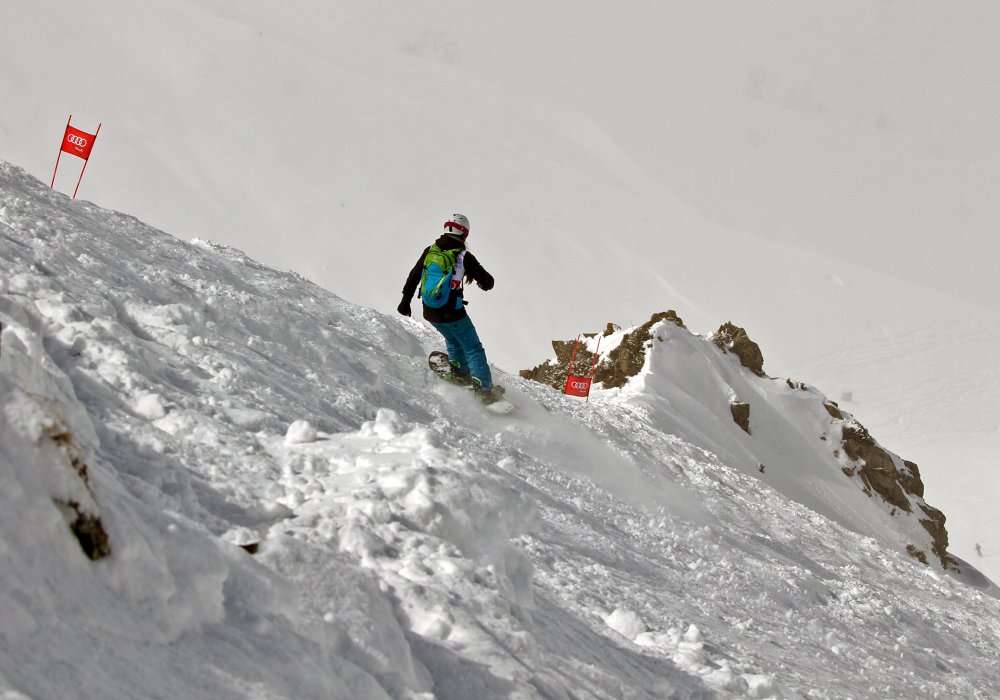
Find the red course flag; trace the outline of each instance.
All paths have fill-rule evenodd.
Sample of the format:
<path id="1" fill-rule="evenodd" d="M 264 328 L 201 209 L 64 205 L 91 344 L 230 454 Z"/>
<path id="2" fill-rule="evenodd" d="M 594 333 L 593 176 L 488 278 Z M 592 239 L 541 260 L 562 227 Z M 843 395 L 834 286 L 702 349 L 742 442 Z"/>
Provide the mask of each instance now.
<path id="1" fill-rule="evenodd" d="M 581 377 L 569 375 L 565 386 L 564 393 L 568 395 L 580 397 L 589 397 L 592 380 L 590 377 Z"/>
<path id="2" fill-rule="evenodd" d="M 72 115 L 70 115 L 57 158 L 50 187 L 53 188 L 62 152 L 65 152 L 83 159 L 84 165 L 72 197 L 75 199 L 93 147 L 101 127 L 101 123 L 93 135 L 71 126 Z"/>
<path id="3" fill-rule="evenodd" d="M 564 389 L 565 394 L 589 399 L 589 395 L 599 354 L 600 342 L 600 337 L 598 338 L 597 347 L 594 353 L 590 376 L 577 376 L 573 374 L 574 365 L 576 353 L 580 342 L 580 336 L 578 335 L 571 355 L 566 383 Z"/>
<path id="4" fill-rule="evenodd" d="M 88 160 L 96 138 L 96 134 L 90 134 L 69 125 L 67 126 L 61 150 L 84 159 Z"/>

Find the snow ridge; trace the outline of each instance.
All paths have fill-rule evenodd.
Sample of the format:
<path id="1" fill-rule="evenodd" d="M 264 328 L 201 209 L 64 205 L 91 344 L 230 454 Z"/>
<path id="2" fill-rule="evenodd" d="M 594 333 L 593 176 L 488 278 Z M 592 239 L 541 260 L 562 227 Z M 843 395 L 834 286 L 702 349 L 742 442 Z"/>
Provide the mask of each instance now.
<path id="1" fill-rule="evenodd" d="M 596 395 L 605 400 L 615 397 L 641 408 L 651 422 L 715 454 L 723 463 L 756 476 L 785 495 L 835 520 L 845 527 L 882 540 L 886 546 L 895 547 L 926 564 L 929 560 L 955 573 L 962 573 L 957 558 L 946 551 L 948 541 L 944 515 L 923 500 L 924 490 L 917 465 L 885 450 L 853 416 L 813 387 L 788 379 L 772 378 L 763 371 L 763 354 L 742 328 L 727 322 L 714 334 L 703 337 L 691 333 L 673 310 L 655 314 L 641 326 L 625 329 L 609 324 L 604 333 L 585 336 L 578 349 L 585 374 L 593 367 Z M 552 341 L 558 357 L 520 375 L 560 388 L 566 380 L 572 342 Z M 970 564 L 963 565 L 972 580 L 982 577 Z M 871 504 L 855 497 L 860 491 L 872 499 Z"/>
<path id="2" fill-rule="evenodd" d="M 190 698 L 433 698 L 992 697 L 1000 687 L 994 661 L 1000 650 L 1000 610 L 985 581 L 979 589 L 917 564 L 877 538 L 851 530 L 728 461 L 726 444 L 703 445 L 689 436 L 708 426 L 675 405 L 653 404 L 659 368 L 652 366 L 642 394 L 610 394 L 586 404 L 498 371 L 519 411 L 506 419 L 487 414 L 472 398 L 430 376 L 424 361 L 437 339 L 424 325 L 355 306 L 293 274 L 272 270 L 234 250 L 205 241 L 185 243 L 120 214 L 66 198 L 8 164 L 0 164 L 0 544 L 0 697 L 25 698 L 172 696 Z M 85 556 L 52 498 L 59 492 L 50 450 L 41 449 L 27 398 L 39 394 L 55 409 L 88 462 L 94 504 L 108 532 L 111 554 L 96 562 Z"/>

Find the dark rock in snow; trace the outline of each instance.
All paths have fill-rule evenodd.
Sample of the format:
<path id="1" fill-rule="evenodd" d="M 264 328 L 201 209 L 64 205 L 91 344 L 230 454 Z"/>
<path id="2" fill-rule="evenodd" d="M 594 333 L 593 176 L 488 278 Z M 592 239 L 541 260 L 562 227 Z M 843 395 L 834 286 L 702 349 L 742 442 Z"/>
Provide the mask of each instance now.
<path id="1" fill-rule="evenodd" d="M 594 380 L 607 388 L 621 387 L 642 369 L 646 358 L 646 342 L 651 339 L 650 328 L 664 319 L 684 329 L 684 323 L 673 310 L 655 314 L 645 323 L 625 335 L 620 345 L 609 352 L 596 368 Z M 552 340 L 552 346 L 557 358 L 554 364 L 550 359 L 532 369 L 526 369 L 519 372 L 521 377 L 549 385 L 560 390 L 564 388 L 568 374 L 575 340 Z M 581 345 L 577 351 L 572 372 L 577 375 L 589 374 L 595 355 Z M 621 329 L 610 322 L 601 336 L 607 337 Z M 597 334 L 583 334 L 589 339 Z"/>
<path id="2" fill-rule="evenodd" d="M 651 338 L 651 328 L 664 319 L 684 329 L 683 322 L 672 309 L 664 312 L 653 314 L 650 320 L 625 335 L 621 343 L 608 353 L 607 358 L 599 363 L 594 379 L 606 388 L 614 388 L 624 386 L 628 379 L 637 375 L 645 364 L 646 356 L 646 344 Z"/>
<path id="3" fill-rule="evenodd" d="M 844 416 L 835 402 L 829 401 L 824 402 L 824 407 L 832 418 L 839 420 L 843 420 Z"/>
<path id="4" fill-rule="evenodd" d="M 748 337 L 746 330 L 727 321 L 718 330 L 713 337 L 713 342 L 724 351 L 735 354 L 740 360 L 742 365 L 759 376 L 765 376 L 763 370 L 763 357 L 759 346 Z"/>
<path id="5" fill-rule="evenodd" d="M 749 424 L 750 414 L 750 404 L 745 402 L 735 401 L 730 403 L 730 409 L 735 423 L 743 430 L 749 434 L 751 433 Z"/>
<path id="6" fill-rule="evenodd" d="M 873 439 L 865 427 L 855 421 L 851 421 L 842 427 L 842 442 L 845 453 L 852 460 L 863 463 L 858 473 L 867 486 L 884 498 L 889 503 L 908 512 L 912 512 L 910 501 L 900 483 L 900 475 L 892 456 Z"/>
<path id="7" fill-rule="evenodd" d="M 842 446 L 847 457 L 858 465 L 857 469 L 845 470 L 849 477 L 859 476 L 868 491 L 876 493 L 891 505 L 909 513 L 913 512 L 914 504 L 927 516 L 917 518 L 933 539 L 932 551 L 944 568 L 958 568 L 958 561 L 947 552 L 948 540 L 944 513 L 923 501 L 924 488 L 917 465 L 890 453 L 879 445 L 864 426 L 853 419 L 842 427 Z M 913 556 L 909 545 L 907 551 Z M 926 559 L 916 556 L 921 562 Z M 920 499 L 917 504 L 911 502 Z"/>
<path id="8" fill-rule="evenodd" d="M 70 529 L 76 537 L 85 555 L 92 560 L 97 560 L 111 554 L 109 539 L 99 515 L 88 511 L 77 501 L 52 498 L 53 501 L 66 518 Z M 67 424 L 51 407 L 42 402 L 43 407 L 49 415 L 50 421 L 45 430 L 44 437 L 52 441 L 65 457 L 67 467 L 72 470 L 82 483 L 88 495 L 93 498 L 86 461 L 83 452 L 74 440 Z"/>

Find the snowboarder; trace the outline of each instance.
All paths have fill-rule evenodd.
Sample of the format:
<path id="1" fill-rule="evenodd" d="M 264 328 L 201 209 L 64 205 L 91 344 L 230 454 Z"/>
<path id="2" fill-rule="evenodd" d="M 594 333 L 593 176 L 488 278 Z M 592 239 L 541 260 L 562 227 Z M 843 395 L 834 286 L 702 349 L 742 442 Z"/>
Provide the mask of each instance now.
<path id="1" fill-rule="evenodd" d="M 983 556 L 981 545 L 977 542 L 975 545 L 975 550 L 978 556 L 981 557 Z"/>
<path id="2" fill-rule="evenodd" d="M 410 301 L 419 288 L 423 306 L 423 316 L 445 339 L 451 370 L 451 380 L 457 384 L 470 385 L 485 403 L 493 403 L 503 396 L 503 388 L 494 385 L 483 345 L 465 307 L 463 283 L 467 280 L 474 282 L 486 292 L 494 287 L 494 278 L 465 247 L 470 228 L 468 218 L 461 214 L 452 214 L 444 224 L 444 232 L 433 244 L 425 249 L 407 277 L 403 290 L 403 297 L 396 311 L 405 316 L 411 316 Z M 448 275 L 448 292 L 440 293 L 441 280 L 433 288 L 433 270 Z M 436 295 L 441 301 L 433 300 Z"/>

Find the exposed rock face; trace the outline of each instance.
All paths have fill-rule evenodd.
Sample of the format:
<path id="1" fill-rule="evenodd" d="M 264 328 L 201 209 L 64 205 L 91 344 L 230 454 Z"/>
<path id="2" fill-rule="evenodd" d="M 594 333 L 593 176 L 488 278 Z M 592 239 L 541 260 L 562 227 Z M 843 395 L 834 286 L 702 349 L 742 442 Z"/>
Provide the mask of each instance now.
<path id="1" fill-rule="evenodd" d="M 876 493 L 888 503 L 907 512 L 913 512 L 912 497 L 920 500 L 918 507 L 924 514 L 916 513 L 919 521 L 933 539 L 932 552 L 945 568 L 957 568 L 957 561 L 947 552 L 948 540 L 944 513 L 923 502 L 924 487 L 916 464 L 895 457 L 879 446 L 864 426 L 852 419 L 842 426 L 842 444 L 846 457 L 861 464 L 856 470 L 850 468 L 846 473 L 859 476 L 868 490 Z M 906 550 L 914 557 L 926 563 L 925 558 L 914 553 L 923 554 L 921 550 L 910 545 Z"/>
<path id="2" fill-rule="evenodd" d="M 560 390 L 564 389 L 569 372 L 569 365 L 573 352 L 574 340 L 569 341 L 553 340 L 552 345 L 556 355 L 555 364 L 550 359 L 532 369 L 521 370 L 519 373 L 521 377 L 546 384 Z M 594 358 L 594 354 L 581 346 L 577 351 L 574 361 L 574 370 L 578 375 L 581 371 L 588 374 Z M 593 337 L 592 333 L 584 337 Z"/>
<path id="3" fill-rule="evenodd" d="M 925 553 L 921 550 L 912 544 L 907 544 L 906 549 L 907 553 L 912 557 L 925 565 L 929 565 L 929 562 Z"/>
<path id="4" fill-rule="evenodd" d="M 655 314 L 645 323 L 626 335 L 621 344 L 610 352 L 596 367 L 594 381 L 602 384 L 606 388 L 614 388 L 622 386 L 640 371 L 645 362 L 646 342 L 651 339 L 650 328 L 661 320 L 667 320 L 680 327 L 686 327 L 674 310 Z M 556 363 L 549 360 L 532 369 L 520 370 L 520 376 L 560 389 L 564 388 L 568 375 L 568 368 L 573 352 L 574 340 L 567 341 L 553 340 L 552 345 L 556 355 Z M 589 374 L 595 355 L 582 346 L 577 349 L 573 370 L 576 375 Z M 607 337 L 620 329 L 609 322 L 602 336 Z M 593 338 L 596 334 L 585 334 L 584 337 Z"/>
<path id="5" fill-rule="evenodd" d="M 844 417 L 838 406 L 835 402 L 829 401 L 824 402 L 824 407 L 833 419 L 842 420 L 845 418 Z"/>
<path id="6" fill-rule="evenodd" d="M 763 357 L 759 346 L 749 338 L 745 329 L 734 325 L 730 322 L 725 322 L 712 337 L 713 342 L 724 351 L 734 353 L 740 360 L 741 364 L 758 376 L 765 376 L 763 370 Z"/>
<path id="7" fill-rule="evenodd" d="M 749 424 L 750 414 L 750 404 L 745 402 L 733 401 L 730 405 L 730 409 L 735 423 L 748 434 L 751 433 Z"/>
<path id="8" fill-rule="evenodd" d="M 74 501 L 65 502 L 61 501 L 55 501 L 67 519 L 71 530 L 76 537 L 85 555 L 92 560 L 97 560 L 107 556 L 111 553 L 107 534 L 99 517 L 83 511 L 80 504 Z"/>
<path id="9" fill-rule="evenodd" d="M 672 309 L 665 312 L 653 314 L 650 320 L 625 335 L 620 345 L 611 351 L 606 359 L 600 362 L 595 373 L 595 381 L 603 384 L 605 388 L 614 388 L 624 386 L 628 379 L 637 375 L 645 363 L 646 355 L 646 344 L 651 338 L 650 329 L 664 319 L 684 329 L 683 322 Z"/>
<path id="10" fill-rule="evenodd" d="M 959 569 L 957 560 L 946 551 L 949 542 L 948 535 L 945 525 L 946 517 L 941 511 L 925 503 L 920 507 L 928 518 L 918 518 L 921 524 L 933 538 L 932 553 L 941 561 L 944 568 Z"/>
<path id="11" fill-rule="evenodd" d="M 920 477 L 918 465 L 908 460 L 903 460 L 905 469 L 900 472 L 900 483 L 904 490 L 917 496 L 923 499 L 924 491 L 924 485 Z"/>
<path id="12" fill-rule="evenodd" d="M 97 560 L 109 555 L 111 551 L 109 539 L 99 515 L 89 512 L 79 501 L 53 498 L 53 501 L 64 515 L 71 530 L 76 537 L 85 555 L 92 560 Z M 74 441 L 67 425 L 58 415 L 53 415 L 50 409 L 49 414 L 50 421 L 45 428 L 42 437 L 51 440 L 65 457 L 67 465 L 80 480 L 88 495 L 92 497 L 88 471 L 83 452 Z"/>
<path id="13" fill-rule="evenodd" d="M 911 512 L 911 505 L 900 483 L 900 475 L 891 456 L 884 449 L 880 447 L 863 426 L 854 420 L 845 424 L 842 429 L 842 442 L 845 453 L 851 460 L 863 462 L 858 472 L 866 486 L 880 495 L 889 503 L 907 512 Z"/>

